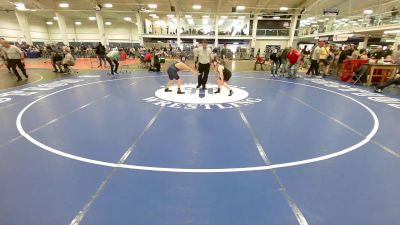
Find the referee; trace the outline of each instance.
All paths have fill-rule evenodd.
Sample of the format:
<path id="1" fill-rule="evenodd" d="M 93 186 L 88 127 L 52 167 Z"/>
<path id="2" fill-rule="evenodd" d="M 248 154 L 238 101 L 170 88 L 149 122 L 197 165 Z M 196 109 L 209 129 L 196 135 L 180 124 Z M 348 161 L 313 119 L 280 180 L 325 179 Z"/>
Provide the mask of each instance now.
<path id="1" fill-rule="evenodd" d="M 198 82 L 197 88 L 200 88 L 201 85 L 203 89 L 206 89 L 206 85 L 210 68 L 210 65 L 212 54 L 211 50 L 208 48 L 208 44 L 207 40 L 203 40 L 202 43 L 202 48 L 197 48 L 195 52 L 194 51 L 195 60 L 195 64 L 199 63 L 198 70 L 199 71 Z"/>

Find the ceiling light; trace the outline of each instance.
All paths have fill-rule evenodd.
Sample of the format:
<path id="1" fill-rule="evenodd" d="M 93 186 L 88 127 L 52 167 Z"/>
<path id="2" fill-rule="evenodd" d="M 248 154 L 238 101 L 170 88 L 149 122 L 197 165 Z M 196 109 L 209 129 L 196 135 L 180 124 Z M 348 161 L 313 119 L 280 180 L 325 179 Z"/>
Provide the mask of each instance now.
<path id="1" fill-rule="evenodd" d="M 51 21 L 46 22 L 47 25 L 53 25 L 53 22 Z"/>
<path id="2" fill-rule="evenodd" d="M 220 16 L 221 19 L 227 19 L 229 17 L 227 16 Z"/>
<path id="3" fill-rule="evenodd" d="M 110 3 L 108 3 L 103 6 L 107 8 L 112 8 L 114 6 Z"/>
<path id="4" fill-rule="evenodd" d="M 200 5 L 193 5 L 193 9 L 198 10 L 202 8 L 202 6 Z"/>
<path id="5" fill-rule="evenodd" d="M 155 19 L 159 19 L 160 17 L 156 15 L 151 18 Z"/>
<path id="6" fill-rule="evenodd" d="M 373 10 L 367 9 L 368 10 L 364 10 L 364 14 L 372 14 L 373 12 Z"/>
<path id="7" fill-rule="evenodd" d="M 185 18 L 192 18 L 192 15 L 185 15 Z"/>
<path id="8" fill-rule="evenodd" d="M 353 21 L 349 21 L 349 23 L 357 23 L 357 21 L 351 20 Z"/>
<path id="9" fill-rule="evenodd" d="M 287 11 L 288 9 L 288 7 L 280 7 L 280 10 L 283 11 Z"/>
<path id="10" fill-rule="evenodd" d="M 281 18 L 279 16 L 275 16 L 274 15 L 273 19 L 277 20 Z"/>
<path id="11" fill-rule="evenodd" d="M 307 18 L 307 20 L 314 20 L 316 18 L 314 17 L 311 17 Z"/>
<path id="12" fill-rule="evenodd" d="M 75 25 L 81 25 L 82 23 L 78 21 L 76 23 L 75 21 Z"/>
<path id="13" fill-rule="evenodd" d="M 236 9 L 239 10 L 245 10 L 246 7 L 244 6 L 237 6 Z"/>
<path id="14" fill-rule="evenodd" d="M 59 7 L 64 8 L 68 8 L 69 6 L 69 4 L 67 3 L 61 3 L 60 2 Z"/>
<path id="15" fill-rule="evenodd" d="M 25 7 L 24 3 L 15 3 L 15 6 L 18 7 L 23 7 L 24 8 Z"/>
<path id="16" fill-rule="evenodd" d="M 149 14 L 150 17 L 154 17 L 158 15 L 155 14 Z"/>
<path id="17" fill-rule="evenodd" d="M 347 18 L 342 18 L 341 21 L 349 21 L 349 19 Z"/>
<path id="18" fill-rule="evenodd" d="M 148 4 L 148 7 L 152 9 L 156 9 L 157 8 L 157 4 Z"/>
<path id="19" fill-rule="evenodd" d="M 27 10 L 25 7 L 24 3 L 15 3 L 16 9 L 19 10 Z"/>
<path id="20" fill-rule="evenodd" d="M 209 18 L 211 16 L 207 15 L 203 15 L 202 18 Z"/>
<path id="21" fill-rule="evenodd" d="M 54 20 L 58 20 L 58 17 L 53 17 Z"/>
<path id="22" fill-rule="evenodd" d="M 263 19 L 263 17 L 261 16 L 257 16 L 257 19 Z"/>
<path id="23" fill-rule="evenodd" d="M 391 34 L 396 33 L 400 33 L 400 30 L 388 30 L 383 32 L 386 34 Z"/>
<path id="24" fill-rule="evenodd" d="M 113 24 L 111 23 L 113 22 L 105 22 L 105 25 L 109 25 L 108 26 Z"/>
<path id="25" fill-rule="evenodd" d="M 92 21 L 96 20 L 96 17 L 90 16 L 92 17 L 87 18 Z"/>
<path id="26" fill-rule="evenodd" d="M 174 15 L 172 14 L 168 14 L 167 17 L 170 18 L 174 18 Z"/>
<path id="27" fill-rule="evenodd" d="M 358 19 L 357 21 L 361 22 L 365 21 L 363 19 Z"/>
<path id="28" fill-rule="evenodd" d="M 329 21 L 331 19 L 329 18 L 325 18 L 325 21 Z"/>
<path id="29" fill-rule="evenodd" d="M 238 19 L 245 19 L 245 16 L 238 16 Z"/>
<path id="30" fill-rule="evenodd" d="M 312 25 L 312 27 L 318 27 L 318 25 Z"/>
<path id="31" fill-rule="evenodd" d="M 316 21 L 320 22 L 325 22 L 325 20 L 323 19 L 321 19 Z"/>
<path id="32" fill-rule="evenodd" d="M 312 21 L 309 23 L 313 24 L 317 24 L 319 22 L 315 21 Z"/>
<path id="33" fill-rule="evenodd" d="M 133 19 L 130 17 L 124 17 L 124 20 L 127 21 L 131 21 Z"/>

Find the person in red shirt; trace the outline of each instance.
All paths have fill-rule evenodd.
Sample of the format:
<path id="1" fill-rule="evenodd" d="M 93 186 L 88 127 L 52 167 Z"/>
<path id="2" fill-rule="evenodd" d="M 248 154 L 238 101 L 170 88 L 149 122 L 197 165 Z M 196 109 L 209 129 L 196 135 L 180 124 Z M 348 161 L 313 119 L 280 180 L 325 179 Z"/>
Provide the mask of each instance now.
<path id="1" fill-rule="evenodd" d="M 153 56 L 153 54 L 149 52 L 144 55 L 144 60 L 146 67 L 152 66 L 151 65 L 151 59 Z"/>
<path id="2" fill-rule="evenodd" d="M 263 64 L 265 64 L 265 58 L 262 56 L 258 56 L 257 55 L 256 60 L 254 64 L 254 70 L 256 70 L 257 64 L 260 64 L 261 66 L 261 70 L 265 70 L 263 68 Z"/>
<path id="3" fill-rule="evenodd" d="M 298 63 L 300 62 L 301 58 L 300 54 L 297 49 L 293 48 L 294 47 L 289 47 L 289 51 L 287 56 L 288 62 L 288 67 L 287 65 L 288 71 L 288 78 L 296 78 L 297 71 L 298 67 Z"/>

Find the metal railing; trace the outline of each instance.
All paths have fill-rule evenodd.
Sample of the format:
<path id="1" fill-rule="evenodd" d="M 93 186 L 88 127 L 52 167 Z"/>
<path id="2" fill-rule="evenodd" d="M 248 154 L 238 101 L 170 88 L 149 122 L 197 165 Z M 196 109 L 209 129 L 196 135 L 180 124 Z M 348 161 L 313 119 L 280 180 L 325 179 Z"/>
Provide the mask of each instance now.
<path id="1" fill-rule="evenodd" d="M 290 29 L 257 29 L 256 34 L 256 36 L 289 36 L 290 31 L 288 30 Z"/>
<path id="2" fill-rule="evenodd" d="M 299 27 L 299 36 L 303 36 L 317 34 L 321 34 L 338 31 L 350 31 L 365 28 L 371 28 L 384 26 L 389 25 L 400 25 L 400 13 L 398 13 L 386 12 L 388 13 L 374 14 L 362 16 L 354 16 L 345 18 L 344 22 L 342 19 L 338 18 L 334 21 L 329 21 L 321 22 L 309 26 Z"/>

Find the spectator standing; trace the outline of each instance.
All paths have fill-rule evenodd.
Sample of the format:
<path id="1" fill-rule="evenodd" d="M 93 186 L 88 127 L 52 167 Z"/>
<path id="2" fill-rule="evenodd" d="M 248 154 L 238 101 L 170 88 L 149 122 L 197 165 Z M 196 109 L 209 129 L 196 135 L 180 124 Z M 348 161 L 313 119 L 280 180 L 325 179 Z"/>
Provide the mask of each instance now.
<path id="1" fill-rule="evenodd" d="M 98 56 L 99 62 L 99 66 L 97 67 L 102 67 L 103 62 L 104 64 L 105 69 L 106 67 L 106 48 L 102 44 L 100 41 L 96 47 L 96 55 Z"/>
<path id="2" fill-rule="evenodd" d="M 27 79 L 29 77 L 26 72 L 24 62 L 24 53 L 21 51 L 22 50 L 14 45 L 10 45 L 7 41 L 4 40 L 0 40 L 0 44 L 2 45 L 2 51 L 4 52 L 8 62 L 15 75 L 17 76 L 18 80 L 19 81 L 23 80 L 22 79 L 18 72 L 16 68 L 18 65 L 18 67 L 22 72 Z"/>

